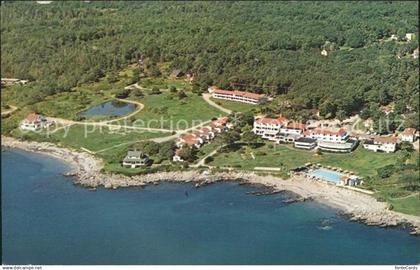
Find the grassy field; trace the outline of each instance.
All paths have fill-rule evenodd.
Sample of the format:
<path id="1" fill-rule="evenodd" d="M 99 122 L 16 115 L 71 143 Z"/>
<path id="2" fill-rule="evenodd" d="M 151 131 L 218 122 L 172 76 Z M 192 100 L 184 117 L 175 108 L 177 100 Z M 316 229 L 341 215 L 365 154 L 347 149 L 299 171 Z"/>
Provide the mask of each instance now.
<path id="1" fill-rule="evenodd" d="M 211 98 L 212 102 L 213 101 L 217 104 L 227 109 L 238 112 L 246 112 L 256 110 L 258 109 L 258 105 L 255 105 L 238 102 L 224 100 Z"/>
<path id="2" fill-rule="evenodd" d="M 400 198 L 392 198 L 394 199 L 388 198 L 388 200 L 387 201 L 393 205 L 393 210 L 407 214 L 413 215 L 420 216 L 420 203 L 419 194 L 418 192 L 416 193 L 406 197 Z"/>
<path id="3" fill-rule="evenodd" d="M 198 151 L 197 155 L 199 158 L 203 158 L 204 157 L 219 147 L 219 145 L 213 142 L 212 143 L 208 143 L 203 145 Z"/>
<path id="4" fill-rule="evenodd" d="M 320 155 L 316 155 L 313 151 L 295 149 L 290 145 L 274 145 L 272 148 L 267 145 L 252 150 L 255 160 L 247 151 L 245 146 L 240 147 L 237 151 L 226 153 L 220 153 L 215 156 L 215 160 L 210 164 L 216 166 L 229 166 L 247 170 L 253 169 L 255 167 L 280 167 L 284 173 L 292 168 L 303 165 L 308 162 L 319 163 L 326 166 L 328 165 L 343 168 L 341 169 L 350 170 L 364 177 L 376 175 L 376 169 L 395 162 L 396 157 L 398 153 L 394 154 L 376 153 L 368 151 L 360 147 L 352 153 L 346 154 L 324 153 Z"/>
<path id="5" fill-rule="evenodd" d="M 211 106 L 204 101 L 201 96 L 189 93 L 187 93 L 187 98 L 179 99 L 177 94 L 173 94 L 168 92 L 164 92 L 158 95 L 150 95 L 145 92 L 145 96 L 139 99 L 132 99 L 142 103 L 145 105 L 144 109 L 133 117 L 137 120 L 136 125 L 154 128 L 175 129 L 184 129 L 190 127 L 194 124 L 200 124 L 200 122 L 209 120 L 214 117 L 218 117 L 224 114 L 217 109 Z"/>
<path id="6" fill-rule="evenodd" d="M 111 130 L 107 127 L 95 127 L 76 124 L 69 127 L 68 130 L 62 129 L 50 135 L 50 139 L 47 138 L 47 134 L 45 132 L 41 133 L 27 132 L 23 133 L 18 129 L 14 130 L 13 133 L 14 137 L 19 137 L 39 141 L 53 141 L 60 145 L 77 149 L 83 148 L 95 152 L 107 149 L 112 152 L 120 145 L 128 145 L 137 141 L 166 136 L 170 135 L 170 133 L 141 131 L 131 131 L 133 130 L 123 131 Z"/>
<path id="7" fill-rule="evenodd" d="M 177 90 L 181 90 L 190 91 L 192 87 L 190 83 L 183 80 L 185 79 L 181 78 L 177 79 L 164 78 L 166 77 L 152 78 L 148 77 L 140 80 L 138 84 L 142 87 L 150 89 L 153 87 L 156 87 L 160 89 L 168 89 L 172 86 L 175 86 Z"/>
<path id="8" fill-rule="evenodd" d="M 99 151 L 122 144 L 153 138 L 171 135 L 169 133 L 159 132 L 152 132 L 128 130 L 126 131 L 111 130 L 107 127 L 101 127 L 93 128 L 92 126 L 76 125 L 72 125 L 68 131 L 68 133 L 63 129 L 53 134 L 53 138 L 57 139 L 61 144 L 75 148 L 83 147 L 91 151 Z"/>

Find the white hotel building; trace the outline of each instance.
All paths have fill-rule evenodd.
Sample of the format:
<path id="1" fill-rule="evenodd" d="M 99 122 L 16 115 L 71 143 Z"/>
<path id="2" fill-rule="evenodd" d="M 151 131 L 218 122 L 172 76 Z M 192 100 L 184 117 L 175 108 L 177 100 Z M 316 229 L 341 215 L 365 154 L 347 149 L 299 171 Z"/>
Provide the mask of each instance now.
<path id="1" fill-rule="evenodd" d="M 363 147 L 368 150 L 370 150 L 376 152 L 381 152 L 392 153 L 396 151 L 396 147 L 398 139 L 397 137 L 393 137 L 389 136 L 390 137 L 378 136 L 377 136 L 370 139 L 365 140 L 363 144 Z"/>
<path id="2" fill-rule="evenodd" d="M 318 149 L 331 152 L 351 152 L 357 145 L 358 141 L 349 138 L 349 134 L 345 130 L 341 128 L 336 130 L 316 128 L 313 130 L 304 132 L 304 136 L 308 138 L 316 139 L 317 141 Z"/>
<path id="3" fill-rule="evenodd" d="M 293 143 L 297 139 L 303 136 L 302 134 L 306 126 L 303 124 L 291 121 L 283 117 L 279 117 L 277 118 L 259 118 L 254 120 L 254 125 L 253 132 L 257 135 L 261 136 L 262 138 L 277 142 L 278 143 L 282 142 L 286 142 Z"/>
<path id="4" fill-rule="evenodd" d="M 343 129 L 333 130 L 317 128 L 310 130 L 306 130 L 305 124 L 290 121 L 283 117 L 276 118 L 259 118 L 254 120 L 254 125 L 253 132 L 265 139 L 279 143 L 283 142 L 288 143 L 294 143 L 295 148 L 312 149 L 318 146 L 318 148 L 324 151 L 337 152 L 350 152 L 357 146 L 358 140 L 350 139 L 348 133 Z"/>
<path id="5" fill-rule="evenodd" d="M 234 91 L 224 90 L 219 89 L 214 86 L 212 86 L 208 88 L 208 92 L 213 95 L 212 96 L 212 97 L 218 99 L 222 99 L 239 102 L 251 104 L 255 105 L 263 103 L 267 101 L 267 99 L 265 95 L 261 94 L 256 94 L 254 93 L 235 90 Z"/>

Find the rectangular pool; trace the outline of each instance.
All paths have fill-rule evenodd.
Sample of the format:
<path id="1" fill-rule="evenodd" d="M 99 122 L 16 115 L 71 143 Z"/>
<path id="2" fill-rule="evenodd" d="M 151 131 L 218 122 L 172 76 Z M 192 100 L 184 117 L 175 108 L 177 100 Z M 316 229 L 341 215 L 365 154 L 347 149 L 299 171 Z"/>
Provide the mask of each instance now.
<path id="1" fill-rule="evenodd" d="M 334 171 L 326 169 L 316 169 L 311 172 L 308 173 L 308 175 L 316 177 L 321 179 L 324 180 L 338 184 L 341 176 L 345 176 L 346 175 L 335 171 Z"/>

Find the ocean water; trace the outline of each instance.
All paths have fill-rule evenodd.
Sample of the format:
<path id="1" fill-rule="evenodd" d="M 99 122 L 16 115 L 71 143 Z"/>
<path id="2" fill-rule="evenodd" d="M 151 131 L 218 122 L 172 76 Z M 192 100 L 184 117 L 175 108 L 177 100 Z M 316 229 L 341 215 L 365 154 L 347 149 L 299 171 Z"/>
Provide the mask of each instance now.
<path id="1" fill-rule="evenodd" d="M 62 177 L 61 173 L 67 169 L 66 165 L 54 159 L 40 155 L 18 151 L 2 151 L 2 229 L 3 263 L 10 264 L 417 264 L 420 259 L 420 238 L 412 236 L 402 229 L 387 229 L 350 222 L 338 216 L 334 209 L 312 202 L 286 204 L 282 202 L 286 195 L 254 196 L 245 193 L 257 190 L 256 187 L 240 185 L 233 182 L 215 184 L 197 189 L 188 184 L 175 184 L 167 183 L 142 189 L 135 188 L 114 190 L 99 189 L 95 192 L 73 185 L 70 178 Z"/>

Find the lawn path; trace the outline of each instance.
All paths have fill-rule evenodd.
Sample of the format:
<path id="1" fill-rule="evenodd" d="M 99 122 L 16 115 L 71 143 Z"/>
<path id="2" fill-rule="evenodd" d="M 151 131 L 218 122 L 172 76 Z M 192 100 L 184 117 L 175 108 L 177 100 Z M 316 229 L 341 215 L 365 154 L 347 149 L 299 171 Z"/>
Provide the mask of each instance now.
<path id="1" fill-rule="evenodd" d="M 12 105 L 8 105 L 10 106 L 10 109 L 6 110 L 3 110 L 1 113 L 2 116 L 11 114 L 12 113 L 18 109 L 18 107 Z"/>
<path id="2" fill-rule="evenodd" d="M 218 147 L 218 148 L 214 150 L 210 153 L 202 158 L 198 163 L 191 165 L 188 167 L 194 168 L 202 166 L 206 165 L 205 164 L 205 159 L 214 155 L 219 151 L 222 146 Z M 210 167 L 209 165 L 208 167 Z"/>
<path id="3" fill-rule="evenodd" d="M 205 93 L 203 93 L 202 96 L 205 101 L 210 105 L 228 114 L 231 114 L 232 112 L 232 111 L 217 104 L 213 101 L 209 98 L 211 98 L 211 94 Z"/>

